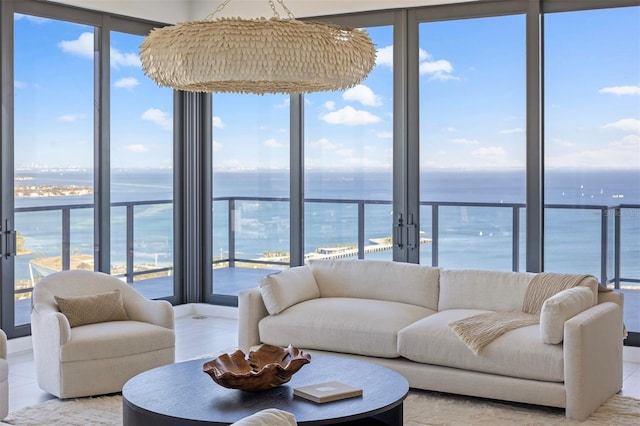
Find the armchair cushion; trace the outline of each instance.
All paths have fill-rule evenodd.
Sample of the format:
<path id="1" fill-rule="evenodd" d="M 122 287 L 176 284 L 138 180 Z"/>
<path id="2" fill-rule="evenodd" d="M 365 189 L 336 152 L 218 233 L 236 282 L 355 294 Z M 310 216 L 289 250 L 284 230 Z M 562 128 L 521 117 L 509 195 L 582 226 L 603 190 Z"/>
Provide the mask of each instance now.
<path id="1" fill-rule="evenodd" d="M 125 310 L 121 293 L 118 289 L 107 292 L 84 296 L 62 297 L 54 296 L 60 310 L 67 318 L 71 327 L 110 321 L 125 321 L 129 319 Z"/>

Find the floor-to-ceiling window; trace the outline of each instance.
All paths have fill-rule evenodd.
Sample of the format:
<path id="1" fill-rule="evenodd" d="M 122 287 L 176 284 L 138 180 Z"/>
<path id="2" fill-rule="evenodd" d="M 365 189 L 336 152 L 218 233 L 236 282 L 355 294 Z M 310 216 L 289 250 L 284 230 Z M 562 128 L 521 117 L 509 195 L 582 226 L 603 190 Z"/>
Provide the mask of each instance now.
<path id="1" fill-rule="evenodd" d="M 146 296 L 154 298 L 174 296 L 173 269 L 173 90 L 166 88 L 160 88 L 142 72 L 138 50 L 144 36 L 110 31 L 110 131 L 111 245 L 111 261 L 110 270 L 112 274 L 124 277 Z"/>
<path id="2" fill-rule="evenodd" d="M 420 263 L 451 268 L 518 270 L 520 260 L 514 248 L 523 244 L 525 236 L 519 224 L 524 224 L 525 178 L 525 92 L 525 15 L 505 16 L 419 23 L 419 56 L 420 206 L 421 229 Z"/>
<path id="3" fill-rule="evenodd" d="M 640 7 L 553 13 L 545 14 L 545 93 L 545 224 L 544 269 L 550 271 L 592 274 L 625 294 L 625 322 L 630 330 L 640 332 L 640 167 Z"/>
<path id="4" fill-rule="evenodd" d="M 213 294 L 237 296 L 240 290 L 257 286 L 260 276 L 288 266 L 290 262 L 289 181 L 289 95 L 213 94 L 212 121 L 213 211 Z"/>
<path id="5" fill-rule="evenodd" d="M 94 83 L 93 42 L 94 28 L 90 26 L 15 13 L 14 18 L 14 182 L 16 249 L 14 281 L 15 289 L 15 326 L 29 323 L 31 289 L 39 279 L 53 272 L 65 269 L 94 269 L 93 231 L 94 227 L 93 131 L 94 127 L 93 92 Z"/>
<path id="6" fill-rule="evenodd" d="M 392 260 L 392 237 L 393 105 L 393 26 L 365 28 L 377 49 L 376 65 L 367 78 L 356 86 L 343 91 L 314 93 L 304 97 L 304 260 L 358 258 Z"/>

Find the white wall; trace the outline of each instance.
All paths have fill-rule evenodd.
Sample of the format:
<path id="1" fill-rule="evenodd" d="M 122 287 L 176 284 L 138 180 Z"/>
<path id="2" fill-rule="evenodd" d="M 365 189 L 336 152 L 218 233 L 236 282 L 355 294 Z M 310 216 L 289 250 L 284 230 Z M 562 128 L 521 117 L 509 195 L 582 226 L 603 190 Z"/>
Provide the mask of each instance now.
<path id="1" fill-rule="evenodd" d="M 67 4 L 91 9 L 162 22 L 173 23 L 191 20 L 203 20 L 221 4 L 224 0 L 49 0 L 54 2 Z M 295 17 L 304 17 L 348 13 L 370 10 L 379 10 L 395 8 L 475 1 L 478 0 L 284 0 L 284 4 L 291 10 Z M 241 17 L 245 18 L 272 17 L 273 13 L 267 0 L 233 0 L 215 17 Z M 273 0 L 277 10 L 281 17 L 286 18 L 286 14 L 279 4 L 277 0 Z"/>
<path id="2" fill-rule="evenodd" d="M 191 20 L 191 4 L 190 0 L 48 0 L 52 2 L 62 3 L 79 7 L 118 14 L 133 17 L 168 23 L 174 23 L 184 21 Z M 210 3 L 215 4 L 215 0 Z"/>
<path id="3" fill-rule="evenodd" d="M 373 10 L 378 10 L 407 7 L 452 3 L 478 0 L 282 0 L 295 17 L 303 17 L 327 15 Z M 217 16 L 251 18 L 262 17 L 272 17 L 273 13 L 267 0 L 232 0 Z M 192 19 L 196 20 L 205 19 L 223 1 L 201 0 L 191 0 L 192 5 L 191 10 L 193 14 Z M 286 18 L 286 12 L 282 9 L 277 0 L 273 0 L 280 17 Z"/>

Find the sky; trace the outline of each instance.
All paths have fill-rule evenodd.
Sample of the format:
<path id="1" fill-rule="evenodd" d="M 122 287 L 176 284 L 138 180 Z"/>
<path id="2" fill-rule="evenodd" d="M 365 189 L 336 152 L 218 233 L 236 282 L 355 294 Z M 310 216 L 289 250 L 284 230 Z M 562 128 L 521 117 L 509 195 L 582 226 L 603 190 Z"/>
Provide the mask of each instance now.
<path id="1" fill-rule="evenodd" d="M 502 170 L 525 169 L 525 17 L 521 15 L 419 24 L 420 165 L 422 170 Z M 640 170 L 640 7 L 633 8 L 550 14 L 545 17 L 545 164 L 548 169 L 626 168 Z M 15 160 L 17 168 L 90 168 L 93 161 L 93 27 L 20 15 L 15 16 Z M 364 82 L 346 91 L 316 93 L 304 96 L 305 162 L 306 169 L 390 170 L 392 162 L 393 112 L 392 27 L 366 28 L 378 50 L 376 67 Z M 172 166 L 172 90 L 159 87 L 143 74 L 137 50 L 144 37 L 129 34 L 111 33 L 111 164 L 113 168 L 168 168 Z M 289 169 L 289 96 L 280 95 L 213 94 L 213 134 L 214 169 L 223 170 Z"/>

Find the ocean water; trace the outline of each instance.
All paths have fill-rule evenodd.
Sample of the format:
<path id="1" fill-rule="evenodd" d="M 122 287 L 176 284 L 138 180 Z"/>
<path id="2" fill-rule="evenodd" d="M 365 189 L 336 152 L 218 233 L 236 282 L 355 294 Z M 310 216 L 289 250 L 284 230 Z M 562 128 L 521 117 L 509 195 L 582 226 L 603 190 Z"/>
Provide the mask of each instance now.
<path id="1" fill-rule="evenodd" d="M 439 240 L 438 263 L 442 267 L 512 270 L 513 221 L 514 211 L 510 204 L 525 204 L 525 172 L 433 172 L 421 174 L 420 187 L 421 201 L 435 203 L 497 203 L 491 207 L 461 206 L 439 206 Z M 545 212 L 545 270 L 590 273 L 600 277 L 601 210 L 583 208 L 590 206 L 640 205 L 640 171 L 548 172 L 545 177 L 545 201 L 547 205 L 578 206 L 582 208 L 547 208 Z M 390 237 L 392 230 L 392 177 L 390 172 L 348 173 L 310 171 L 305 178 L 305 253 L 315 252 L 318 248 L 355 244 L 357 240 L 359 206 L 356 200 L 365 200 L 365 241 Z M 172 179 L 170 170 L 113 171 L 111 194 L 112 203 L 155 201 L 162 202 L 134 207 L 134 259 L 136 264 L 166 266 L 172 264 Z M 250 199 L 235 201 L 235 258 L 256 259 L 267 253 L 289 252 L 289 203 L 285 200 L 260 201 Z M 214 241 L 213 254 L 217 259 L 229 256 L 229 205 L 225 197 L 260 197 L 289 198 L 289 179 L 287 171 L 272 172 L 236 172 L 214 173 Z M 29 262 L 35 258 L 59 256 L 62 250 L 62 212 L 58 209 L 53 211 L 21 212 L 16 214 L 16 228 L 24 238 L 24 247 L 31 252 L 16 258 L 16 280 L 29 278 Z M 640 208 L 622 209 L 622 277 L 640 279 Z M 72 254 L 93 254 L 93 210 L 89 207 L 70 209 L 71 237 L 70 245 Z M 17 181 L 17 185 L 92 185 L 92 174 L 85 171 L 22 171 L 17 176 L 30 177 L 29 181 Z M 127 253 L 125 207 L 112 207 L 111 259 L 113 265 L 124 265 Z M 93 196 L 82 196 L 17 198 L 16 208 L 91 205 Z M 420 235 L 427 238 L 433 237 L 431 205 L 422 205 Z M 525 208 L 517 209 L 519 220 L 520 269 L 524 271 L 525 241 Z M 610 246 L 608 276 L 613 276 L 612 240 L 614 217 L 612 210 L 606 214 Z M 421 244 L 421 264 L 432 264 L 432 244 Z M 366 254 L 369 259 L 391 259 L 391 250 Z M 334 202 L 317 202 L 322 199 Z"/>

